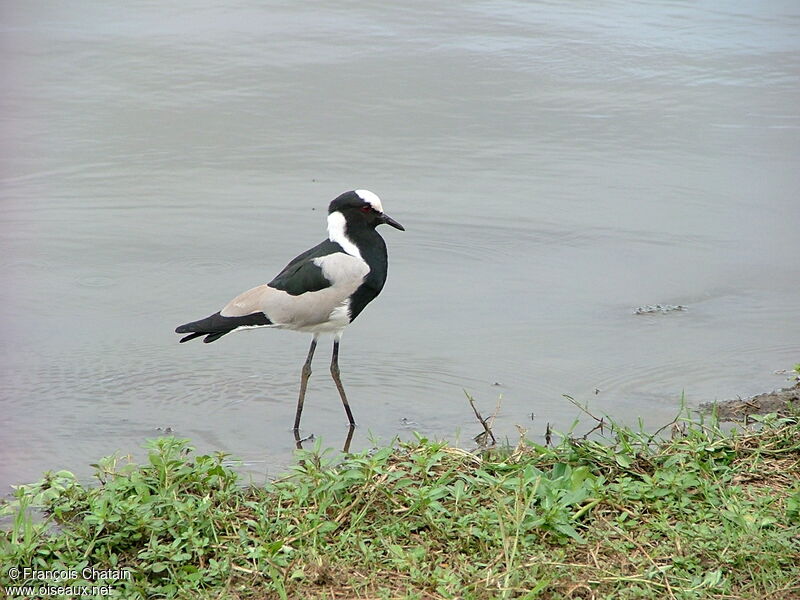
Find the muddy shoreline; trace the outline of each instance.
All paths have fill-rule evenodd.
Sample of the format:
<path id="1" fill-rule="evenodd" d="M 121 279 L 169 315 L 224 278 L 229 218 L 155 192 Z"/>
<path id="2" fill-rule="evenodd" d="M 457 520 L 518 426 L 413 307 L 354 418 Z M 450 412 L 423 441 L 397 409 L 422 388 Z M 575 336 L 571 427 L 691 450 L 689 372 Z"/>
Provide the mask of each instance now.
<path id="1" fill-rule="evenodd" d="M 794 415 L 800 412 L 800 380 L 795 385 L 770 392 L 757 395 L 747 399 L 734 399 L 700 404 L 699 409 L 700 413 L 709 414 L 715 410 L 720 421 L 742 421 L 753 415 L 760 415 L 774 413 L 781 415 Z"/>

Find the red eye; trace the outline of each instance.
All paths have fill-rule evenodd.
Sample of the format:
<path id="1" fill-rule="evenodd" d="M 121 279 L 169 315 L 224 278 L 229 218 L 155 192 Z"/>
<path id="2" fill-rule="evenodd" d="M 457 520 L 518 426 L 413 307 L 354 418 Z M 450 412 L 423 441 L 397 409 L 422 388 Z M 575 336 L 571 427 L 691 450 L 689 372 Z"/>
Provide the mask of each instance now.
<path id="1" fill-rule="evenodd" d="M 367 205 L 360 208 L 363 213 L 368 213 L 372 211 L 372 207 L 370 205 Z"/>

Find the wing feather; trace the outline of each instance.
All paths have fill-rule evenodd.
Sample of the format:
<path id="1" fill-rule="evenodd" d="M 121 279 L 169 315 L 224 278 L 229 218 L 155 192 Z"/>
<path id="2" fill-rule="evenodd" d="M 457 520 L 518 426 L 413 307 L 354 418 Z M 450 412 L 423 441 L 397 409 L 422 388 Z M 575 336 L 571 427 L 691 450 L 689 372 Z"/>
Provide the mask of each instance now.
<path id="1" fill-rule="evenodd" d="M 308 292 L 318 291 L 331 286 L 332 282 L 326 278 L 321 269 L 314 261 L 315 259 L 337 253 L 342 253 L 343 249 L 338 243 L 326 240 L 299 255 L 287 264 L 275 278 L 266 285 L 270 287 L 284 291 L 289 294 L 295 296 Z"/>

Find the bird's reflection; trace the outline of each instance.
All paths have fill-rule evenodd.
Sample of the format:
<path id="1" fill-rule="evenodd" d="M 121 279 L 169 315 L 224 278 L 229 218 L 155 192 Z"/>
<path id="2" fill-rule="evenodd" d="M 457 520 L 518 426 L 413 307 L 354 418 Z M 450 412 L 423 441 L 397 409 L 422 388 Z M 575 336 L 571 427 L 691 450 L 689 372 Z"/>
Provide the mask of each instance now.
<path id="1" fill-rule="evenodd" d="M 305 437 L 301 437 L 299 432 L 296 428 L 293 432 L 296 445 L 296 448 L 302 450 L 304 442 L 314 441 L 315 438 L 313 433 Z M 348 432 L 341 451 L 346 454 L 350 452 L 350 447 L 355 431 L 355 425 L 349 425 Z"/>
<path id="2" fill-rule="evenodd" d="M 348 429 L 348 432 L 345 441 L 343 445 L 342 452 L 346 454 L 350 452 L 350 446 L 355 430 L 355 426 L 351 424 Z"/>

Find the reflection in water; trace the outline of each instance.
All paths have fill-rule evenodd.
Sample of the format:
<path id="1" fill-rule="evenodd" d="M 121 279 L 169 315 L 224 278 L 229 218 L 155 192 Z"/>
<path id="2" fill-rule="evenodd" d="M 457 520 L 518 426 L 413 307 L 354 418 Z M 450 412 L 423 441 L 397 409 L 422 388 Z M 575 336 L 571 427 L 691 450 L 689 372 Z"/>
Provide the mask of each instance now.
<path id="1" fill-rule="evenodd" d="M 300 450 L 304 449 L 303 444 L 310 441 L 314 441 L 316 439 L 313 433 L 305 437 L 301 437 L 298 429 L 292 429 L 297 449 Z M 355 432 L 356 426 L 354 425 L 350 425 L 342 447 L 342 453 L 347 454 L 350 450 L 350 446 Z"/>
<path id="2" fill-rule="evenodd" d="M 270 7 L 246 0 L 233 6 L 200 5 L 189 14 L 154 4 L 132 13 L 107 2 L 77 13 L 65 5 L 9 4 L 2 16 L 3 130 L 0 260 L 3 342 L 0 359 L 3 437 L 0 484 L 33 480 L 46 469 L 65 468 L 84 474 L 101 455 L 132 450 L 167 425 L 205 450 L 222 449 L 273 475 L 291 461 L 296 442 L 287 432 L 296 408 L 298 364 L 308 342 L 287 332 L 245 332 L 202 348 L 178 347 L 171 331 L 190 307 L 223 305 L 232 290 L 271 279 L 289 249 L 319 243 L 328 199 L 343 189 L 371 188 L 390 204 L 409 233 L 387 239 L 392 259 L 385 294 L 346 333 L 348 351 L 341 357 L 344 385 L 362 428 L 351 439 L 355 450 L 413 432 L 456 441 L 475 426 L 463 389 L 484 405 L 503 399 L 494 434 L 513 438 L 532 412 L 556 430 L 568 428 L 576 414 L 565 393 L 624 423 L 643 416 L 656 426 L 673 418 L 679 404 L 757 393 L 784 383 L 771 372 L 797 363 L 800 306 L 799 173 L 795 165 L 800 148 L 798 8 L 790 3 L 627 3 L 466 3 L 446 9 L 413 1 L 389 8 L 365 3 Z M 346 421 L 334 383 L 322 376 L 310 379 L 303 426 L 334 446 Z M 686 306 L 687 310 L 634 316 L 635 307 Z"/>

